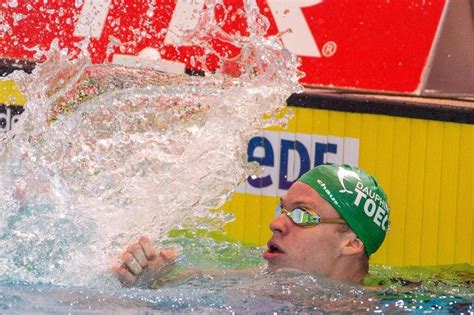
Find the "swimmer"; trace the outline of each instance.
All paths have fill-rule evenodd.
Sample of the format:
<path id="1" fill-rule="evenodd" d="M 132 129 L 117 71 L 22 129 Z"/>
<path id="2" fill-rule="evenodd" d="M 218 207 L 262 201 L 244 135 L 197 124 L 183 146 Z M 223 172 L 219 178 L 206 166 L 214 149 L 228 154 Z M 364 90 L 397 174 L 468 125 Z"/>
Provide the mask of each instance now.
<path id="1" fill-rule="evenodd" d="M 374 178 L 361 169 L 347 165 L 319 165 L 307 172 L 293 184 L 285 195 L 281 197 L 277 209 L 278 213 L 269 226 L 273 234 L 267 244 L 267 250 L 262 254 L 271 272 L 286 268 L 292 268 L 336 280 L 360 283 L 368 273 L 369 258 L 381 245 L 388 229 L 389 209 L 385 193 Z M 113 267 L 113 271 L 120 281 L 127 286 L 134 285 L 138 279 L 157 280 L 170 271 L 176 258 L 176 253 L 172 250 L 158 250 L 147 236 L 143 236 L 121 255 L 121 263 Z"/>

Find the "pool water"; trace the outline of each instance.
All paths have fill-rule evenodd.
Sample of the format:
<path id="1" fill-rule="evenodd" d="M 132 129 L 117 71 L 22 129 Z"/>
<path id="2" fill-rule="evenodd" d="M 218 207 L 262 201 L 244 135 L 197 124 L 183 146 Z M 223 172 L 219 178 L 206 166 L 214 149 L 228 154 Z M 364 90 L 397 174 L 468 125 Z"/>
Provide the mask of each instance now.
<path id="1" fill-rule="evenodd" d="M 331 312 L 397 312 L 408 311 L 424 313 L 428 312 L 461 313 L 468 314 L 474 311 L 472 298 L 449 295 L 436 296 L 431 294 L 407 293 L 387 296 L 383 291 L 376 292 L 348 285 L 331 283 L 327 280 L 317 278 L 307 275 L 282 274 L 277 276 L 273 275 L 248 279 L 242 277 L 216 280 L 206 277 L 189 279 L 186 283 L 177 284 L 155 290 L 118 288 L 105 290 L 101 289 L 77 287 L 61 287 L 44 284 L 12 283 L 1 283 L 0 288 L 0 311 L 7 313 L 112 313 L 118 312 L 135 313 L 168 312 L 231 312 L 273 313 L 326 311 Z M 346 295 L 342 296 L 341 291 L 345 291 Z"/>
<path id="2" fill-rule="evenodd" d="M 472 287 L 474 267 L 469 265 L 430 267 L 395 268 L 383 266 L 372 266 L 363 286 L 334 281 L 290 269 L 272 273 L 267 272 L 260 256 L 263 248 L 246 246 L 235 243 L 218 241 L 204 237 L 189 237 L 189 233 L 177 233 L 160 245 L 180 247 L 181 254 L 176 266 L 178 272 L 191 268 L 203 271 L 194 273 L 181 280 L 152 290 L 144 286 L 136 288 L 123 288 L 108 274 L 103 275 L 103 285 L 96 287 L 59 286 L 45 283 L 30 283 L 19 281 L 5 281 L 0 284 L 0 313 L 134 313 L 138 314 L 195 312 L 208 313 L 250 313 L 345 312 L 399 313 L 403 312 L 426 313 L 461 313 L 468 314 L 474 312 L 474 291 Z M 208 270 L 228 270 L 219 278 Z"/>

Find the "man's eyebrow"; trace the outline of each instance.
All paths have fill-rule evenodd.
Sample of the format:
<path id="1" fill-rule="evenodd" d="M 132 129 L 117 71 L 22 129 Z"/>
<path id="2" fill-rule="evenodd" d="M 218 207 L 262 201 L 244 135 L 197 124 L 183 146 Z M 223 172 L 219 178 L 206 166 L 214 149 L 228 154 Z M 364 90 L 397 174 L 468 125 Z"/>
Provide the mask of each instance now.
<path id="1" fill-rule="evenodd" d="M 302 207 L 303 208 L 310 208 L 306 202 L 302 201 L 297 202 L 293 203 L 292 206 L 294 208 Z M 284 201 L 283 197 L 280 197 L 280 206 L 288 210 L 292 210 L 291 209 L 287 209 L 285 199 Z M 312 209 L 310 210 L 314 210 L 316 209 Z"/>
<path id="2" fill-rule="evenodd" d="M 313 210 L 312 207 L 307 204 L 308 203 L 302 202 L 296 202 L 294 205 L 294 207 L 303 208 L 311 208 L 309 209 Z"/>

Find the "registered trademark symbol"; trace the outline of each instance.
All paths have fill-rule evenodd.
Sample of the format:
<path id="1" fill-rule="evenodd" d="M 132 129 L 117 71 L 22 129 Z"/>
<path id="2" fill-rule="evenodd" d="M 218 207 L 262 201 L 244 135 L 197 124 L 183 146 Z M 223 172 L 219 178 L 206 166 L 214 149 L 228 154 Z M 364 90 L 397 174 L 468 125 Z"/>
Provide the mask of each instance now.
<path id="1" fill-rule="evenodd" d="M 322 55 L 325 57 L 330 57 L 334 55 L 336 53 L 337 49 L 337 45 L 336 43 L 332 41 L 329 41 L 325 43 L 322 48 Z"/>

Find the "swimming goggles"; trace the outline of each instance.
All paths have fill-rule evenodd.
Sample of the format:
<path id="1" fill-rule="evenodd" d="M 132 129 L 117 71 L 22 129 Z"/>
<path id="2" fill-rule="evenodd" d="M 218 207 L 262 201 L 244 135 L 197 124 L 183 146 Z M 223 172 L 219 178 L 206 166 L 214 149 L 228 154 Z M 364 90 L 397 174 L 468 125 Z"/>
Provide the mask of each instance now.
<path id="1" fill-rule="evenodd" d="M 295 208 L 291 211 L 287 210 L 280 205 L 276 205 L 275 214 L 278 215 L 285 213 L 292 221 L 296 225 L 305 227 L 317 225 L 323 223 L 347 224 L 342 218 L 322 218 L 315 212 L 309 209 L 303 208 Z"/>

